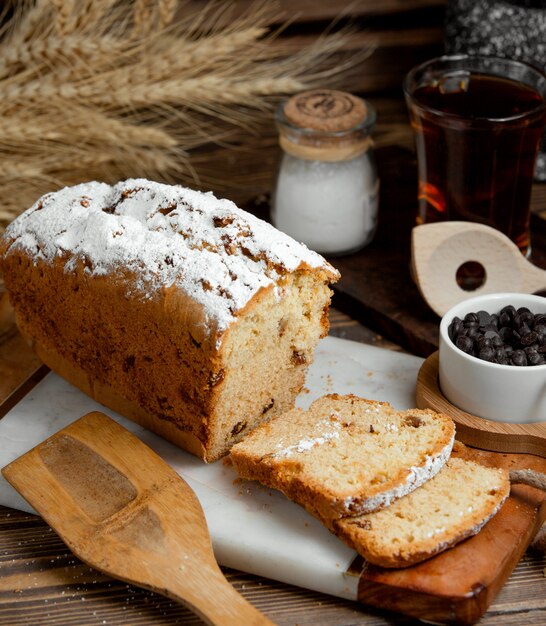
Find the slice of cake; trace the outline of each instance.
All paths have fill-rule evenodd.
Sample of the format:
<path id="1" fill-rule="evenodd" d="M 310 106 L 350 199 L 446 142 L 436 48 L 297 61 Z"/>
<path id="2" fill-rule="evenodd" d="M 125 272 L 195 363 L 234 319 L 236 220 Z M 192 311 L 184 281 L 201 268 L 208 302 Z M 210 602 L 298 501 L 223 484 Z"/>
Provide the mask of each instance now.
<path id="1" fill-rule="evenodd" d="M 45 195 L 8 227 L 0 243 L 0 265 L 21 332 L 34 347 L 39 357 L 50 367 L 97 400 L 210 462 L 225 454 L 232 445 L 262 421 L 292 408 L 319 339 L 328 332 L 329 283 L 337 280 L 340 274 L 317 254 L 226 200 L 178 186 L 170 186 L 143 180 L 129 180 L 112 186 L 94 181 Z"/>
<path id="2" fill-rule="evenodd" d="M 428 410 L 397 411 L 388 404 L 366 400 L 355 396 L 331 394 L 316 400 L 307 411 L 294 409 L 262 425 L 231 450 L 231 459 L 240 477 L 255 480 L 283 492 L 290 498 L 325 520 L 357 515 L 383 508 L 412 491 L 434 476 L 446 462 L 453 446 L 455 430 L 454 423 L 448 416 Z"/>
<path id="3" fill-rule="evenodd" d="M 340 538 L 370 562 L 388 568 L 406 567 L 424 560 L 477 533 L 499 509 L 509 494 L 510 486 L 507 470 L 483 466 L 474 462 L 452 457 L 436 476 L 419 488 L 380 511 L 360 516 L 327 522 L 327 526 Z"/>

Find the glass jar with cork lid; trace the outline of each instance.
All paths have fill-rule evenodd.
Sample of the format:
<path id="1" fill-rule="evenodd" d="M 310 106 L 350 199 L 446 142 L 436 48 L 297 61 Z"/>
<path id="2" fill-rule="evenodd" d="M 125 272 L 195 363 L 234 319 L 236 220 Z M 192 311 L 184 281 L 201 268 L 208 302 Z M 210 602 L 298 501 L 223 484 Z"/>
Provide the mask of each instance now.
<path id="1" fill-rule="evenodd" d="M 294 96 L 279 106 L 276 117 L 280 145 L 283 151 L 272 199 L 272 221 L 276 227 L 316 251 L 328 255 L 341 255 L 357 251 L 372 240 L 376 227 L 379 183 L 373 156 L 371 133 L 376 117 L 374 109 L 362 99 L 341 91 L 323 89 L 304 92 Z"/>

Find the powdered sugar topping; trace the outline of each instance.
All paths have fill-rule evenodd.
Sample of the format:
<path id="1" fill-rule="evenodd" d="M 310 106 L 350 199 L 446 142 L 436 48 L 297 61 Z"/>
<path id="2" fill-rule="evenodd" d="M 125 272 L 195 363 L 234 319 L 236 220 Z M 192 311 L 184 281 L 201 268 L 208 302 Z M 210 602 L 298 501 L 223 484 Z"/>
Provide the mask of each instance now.
<path id="1" fill-rule="evenodd" d="M 339 422 L 335 420 L 322 420 L 316 423 L 316 429 L 320 433 L 314 436 L 303 437 L 294 444 L 286 446 L 281 441 L 276 444 L 276 450 L 272 456 L 279 458 L 283 458 L 290 457 L 297 453 L 302 453 L 311 450 L 316 447 L 324 444 L 333 439 L 339 439 L 340 435 L 341 426 Z"/>
<path id="2" fill-rule="evenodd" d="M 67 188 L 44 196 L 9 226 L 6 232 L 13 248 L 23 248 L 35 257 L 51 262 L 58 257 L 66 258 L 65 269 L 69 271 L 83 261 L 89 274 L 97 276 L 119 271 L 135 275 L 135 296 L 143 298 L 153 297 L 161 289 L 175 285 L 203 306 L 208 321 L 213 321 L 219 330 L 227 328 L 237 314 L 260 289 L 275 286 L 280 277 L 301 267 L 324 268 L 335 281 L 337 273 L 323 258 L 261 220 L 237 207 L 229 200 L 218 199 L 211 193 L 203 193 L 179 186 L 171 186 L 140 179 L 132 179 L 111 186 L 103 183 L 91 182 Z"/>

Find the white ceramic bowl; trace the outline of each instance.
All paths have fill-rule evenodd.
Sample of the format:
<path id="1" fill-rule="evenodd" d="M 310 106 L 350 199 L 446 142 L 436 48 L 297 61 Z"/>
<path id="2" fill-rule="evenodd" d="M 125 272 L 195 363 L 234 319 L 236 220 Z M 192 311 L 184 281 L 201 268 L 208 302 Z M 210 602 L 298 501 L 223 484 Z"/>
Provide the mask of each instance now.
<path id="1" fill-rule="evenodd" d="M 491 363 L 467 354 L 458 348 L 448 336 L 448 328 L 455 315 L 462 319 L 468 313 L 483 310 L 491 314 L 499 312 L 504 306 L 513 305 L 516 309 L 523 306 L 529 308 L 532 313 L 546 313 L 546 297 L 517 293 L 497 293 L 482 295 L 468 299 L 454 306 L 443 316 L 440 326 L 439 349 L 439 382 L 442 393 L 452 404 L 470 414 L 501 422 L 525 423 L 546 421 L 546 365 L 528 366 L 520 367 Z"/>

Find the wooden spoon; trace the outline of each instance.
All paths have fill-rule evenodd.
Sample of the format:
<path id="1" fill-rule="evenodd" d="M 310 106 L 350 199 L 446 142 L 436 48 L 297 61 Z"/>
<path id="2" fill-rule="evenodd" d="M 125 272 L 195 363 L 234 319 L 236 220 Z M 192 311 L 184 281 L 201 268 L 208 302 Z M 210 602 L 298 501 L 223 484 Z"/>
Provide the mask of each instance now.
<path id="1" fill-rule="evenodd" d="M 471 297 L 487 293 L 505 292 L 532 293 L 546 289 L 546 271 L 535 266 L 524 258 L 518 248 L 506 235 L 495 229 L 485 225 L 467 222 L 448 221 L 438 223 L 419 225 L 412 230 L 412 270 L 414 279 L 424 299 L 439 316 L 443 316 L 452 306 Z M 466 291 L 457 284 L 456 273 L 462 265 L 470 261 L 478 262 L 485 269 L 485 279 L 483 284 L 475 290 Z"/>
<path id="2" fill-rule="evenodd" d="M 273 624 L 237 593 L 224 577 L 214 558 L 205 518 L 197 497 L 184 480 L 157 455 L 136 437 L 102 413 L 94 412 L 86 415 L 3 468 L 2 474 L 43 517 L 82 561 L 111 576 L 146 588 L 184 603 L 209 624 L 220 626 L 265 626 Z"/>

